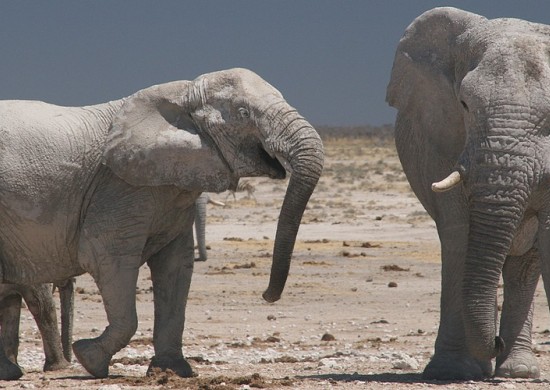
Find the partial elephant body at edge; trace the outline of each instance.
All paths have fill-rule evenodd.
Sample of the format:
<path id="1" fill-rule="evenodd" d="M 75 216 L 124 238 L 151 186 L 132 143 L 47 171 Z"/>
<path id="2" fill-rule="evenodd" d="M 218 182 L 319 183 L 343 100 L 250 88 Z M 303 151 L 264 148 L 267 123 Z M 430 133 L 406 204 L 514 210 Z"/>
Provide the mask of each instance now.
<path id="1" fill-rule="evenodd" d="M 547 294 L 550 298 L 550 193 L 549 189 L 550 119 L 550 26 L 513 19 L 490 19 L 454 8 L 444 7 L 430 10 L 415 19 L 407 29 L 398 46 L 387 91 L 387 102 L 398 110 L 395 131 L 397 150 L 406 175 L 415 193 L 436 224 L 441 243 L 442 273 L 441 320 L 433 358 L 424 371 L 425 378 L 446 379 L 473 379 L 492 375 L 491 359 L 497 355 L 495 375 L 509 377 L 538 377 L 540 370 L 531 346 L 532 302 L 540 271 L 539 262 L 540 257 Z M 498 339 L 495 321 L 497 288 L 501 274 L 504 280 L 504 299 Z"/>

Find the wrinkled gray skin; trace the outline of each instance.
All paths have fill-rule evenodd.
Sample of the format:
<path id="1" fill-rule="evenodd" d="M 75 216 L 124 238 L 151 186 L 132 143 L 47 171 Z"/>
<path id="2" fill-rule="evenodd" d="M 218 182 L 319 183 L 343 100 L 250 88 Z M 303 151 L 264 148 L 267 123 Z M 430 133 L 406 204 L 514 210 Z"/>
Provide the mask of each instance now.
<path id="1" fill-rule="evenodd" d="M 154 346 L 155 354 L 148 369 L 170 369 L 184 378 L 193 374 L 182 353 L 182 336 L 187 298 L 193 269 L 193 228 L 195 201 L 202 191 L 221 192 L 235 187 L 240 177 L 261 176 L 283 179 L 287 170 L 292 172 L 279 217 L 269 286 L 262 296 L 270 302 L 280 299 L 288 274 L 291 256 L 303 212 L 322 171 L 324 153 L 321 140 L 314 128 L 287 103 L 279 92 L 253 72 L 243 69 L 233 69 L 203 75 L 192 81 L 177 81 L 146 88 L 125 99 L 88 107 L 62 107 L 34 101 L 5 101 L 0 103 L 0 146 L 2 158 L 0 164 L 0 249 L 2 281 L 29 284 L 60 281 L 87 272 L 92 275 L 102 296 L 109 324 L 99 337 L 75 342 L 72 349 L 80 363 L 95 377 L 107 377 L 110 358 L 128 343 L 137 328 L 135 290 L 140 266 L 147 262 L 151 272 L 155 305 Z"/>
<path id="2" fill-rule="evenodd" d="M 540 272 L 539 255 L 543 260 L 543 276 L 547 286 L 550 261 L 549 176 L 550 160 L 550 27 L 514 19 L 489 19 L 453 8 L 438 8 L 421 15 L 408 27 L 398 46 L 387 96 L 388 103 L 398 109 L 396 124 L 396 145 L 406 175 L 415 193 L 436 223 L 442 250 L 442 277 L 441 320 L 433 358 L 424 371 L 425 378 L 462 379 L 477 378 L 491 374 L 490 360 L 496 355 L 496 376 L 537 377 L 540 369 L 531 348 L 532 300 Z M 497 288 L 501 272 L 504 280 L 504 300 L 500 326 L 500 338 L 496 338 L 496 306 Z M 454 169 L 458 172 L 442 182 Z"/>
<path id="3" fill-rule="evenodd" d="M 208 257 L 207 254 L 205 232 L 206 220 L 207 204 L 210 200 L 208 195 L 204 193 L 199 196 L 195 202 L 195 220 L 194 224 L 195 228 L 195 235 L 197 243 L 197 247 L 199 255 L 194 261 L 206 261 Z"/>
<path id="4" fill-rule="evenodd" d="M 52 371 L 67 368 L 72 356 L 71 350 L 74 298 L 74 280 L 70 279 L 58 287 L 60 292 L 62 333 L 61 339 L 59 334 L 55 304 L 52 297 L 52 284 L 42 284 L 30 286 L 5 284 L 0 284 L 0 380 L 14 380 L 19 378 L 24 374 L 17 363 L 19 341 L 19 327 L 22 297 L 25 301 L 29 310 L 33 314 L 42 338 L 46 360 L 44 366 L 44 371 Z"/>

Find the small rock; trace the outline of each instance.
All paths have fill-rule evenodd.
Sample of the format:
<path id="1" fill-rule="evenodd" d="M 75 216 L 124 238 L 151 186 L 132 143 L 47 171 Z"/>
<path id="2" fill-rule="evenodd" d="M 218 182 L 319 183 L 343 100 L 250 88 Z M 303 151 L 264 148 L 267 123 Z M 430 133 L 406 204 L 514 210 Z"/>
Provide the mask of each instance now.
<path id="1" fill-rule="evenodd" d="M 98 390 L 121 390 L 122 388 L 118 385 L 114 384 L 110 384 L 112 385 L 105 385 L 98 387 Z"/>
<path id="2" fill-rule="evenodd" d="M 389 286 L 387 287 L 394 288 L 398 286 L 396 282 L 389 282 L 388 285 Z"/>
<path id="3" fill-rule="evenodd" d="M 338 363 L 335 359 L 328 358 L 324 358 L 320 360 L 319 359 L 318 366 L 321 367 L 326 367 L 332 369 L 340 369 L 340 367 Z"/>
<path id="4" fill-rule="evenodd" d="M 392 356 L 392 365 L 394 369 L 411 370 L 416 370 L 419 368 L 419 364 L 417 360 L 408 355 L 404 353 L 394 353 Z"/>
<path id="5" fill-rule="evenodd" d="M 275 321 L 277 319 L 273 314 L 272 316 L 271 314 L 267 316 L 267 320 L 271 321 Z"/>
<path id="6" fill-rule="evenodd" d="M 326 333 L 324 334 L 323 335 L 321 339 L 323 341 L 335 341 L 335 337 L 332 334 Z"/>

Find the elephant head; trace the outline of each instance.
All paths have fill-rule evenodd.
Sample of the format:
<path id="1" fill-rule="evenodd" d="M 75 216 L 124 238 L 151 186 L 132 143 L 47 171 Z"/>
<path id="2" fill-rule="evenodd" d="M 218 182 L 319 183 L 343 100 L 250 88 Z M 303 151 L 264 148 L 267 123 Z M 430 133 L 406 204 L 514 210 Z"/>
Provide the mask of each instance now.
<path id="1" fill-rule="evenodd" d="M 313 127 L 292 107 L 283 98 L 281 93 L 253 72 L 245 69 L 232 69 L 203 75 L 192 81 L 179 81 L 154 86 L 140 91 L 126 99 L 122 107 L 116 115 L 111 126 L 103 156 L 104 163 L 118 176 L 129 183 L 141 186 L 174 185 L 184 190 L 218 192 L 235 188 L 240 177 L 267 176 L 277 179 L 285 178 L 286 170 L 292 173 L 280 213 L 274 248 L 270 284 L 263 296 L 270 303 L 280 298 L 288 275 L 291 256 L 302 215 L 321 174 L 324 156 L 321 139 Z"/>
<path id="2" fill-rule="evenodd" d="M 514 19 L 489 19 L 453 8 L 436 8 L 421 15 L 408 27 L 398 46 L 387 96 L 388 103 L 398 109 L 397 122 L 406 127 L 418 129 L 442 152 L 434 164 L 449 160 L 453 163 L 438 169 L 447 171 L 433 183 L 433 191 L 465 191 L 469 204 L 469 232 L 463 279 L 463 311 L 466 341 L 471 354 L 482 361 L 493 357 L 504 347 L 496 336 L 495 311 L 497 287 L 503 264 L 519 227 L 527 212 L 542 212 L 541 191 L 549 177 L 550 134 L 550 27 Z"/>

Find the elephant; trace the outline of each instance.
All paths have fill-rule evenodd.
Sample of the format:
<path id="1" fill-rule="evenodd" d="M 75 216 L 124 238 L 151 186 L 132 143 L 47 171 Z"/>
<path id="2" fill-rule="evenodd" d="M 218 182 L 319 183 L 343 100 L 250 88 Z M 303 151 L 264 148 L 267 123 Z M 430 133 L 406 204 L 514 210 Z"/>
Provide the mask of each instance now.
<path id="1" fill-rule="evenodd" d="M 0 282 L 27 285 L 61 281 L 89 272 L 97 285 L 104 304 L 108 325 L 98 337 L 78 340 L 72 346 L 76 358 L 91 375 L 98 378 L 107 377 L 112 356 L 128 344 L 138 325 L 135 297 L 139 268 L 146 263 L 151 273 L 154 301 L 153 355 L 147 373 L 169 369 L 181 377 L 188 377 L 194 374 L 182 351 L 185 311 L 194 263 L 193 227 L 196 200 L 202 192 L 222 192 L 236 187 L 239 178 L 261 176 L 278 179 L 290 177 L 278 220 L 268 287 L 262 296 L 269 303 L 280 299 L 288 276 L 293 249 L 303 213 L 322 172 L 324 156 L 322 141 L 315 129 L 286 101 L 278 90 L 249 69 L 237 68 L 203 74 L 193 80 L 174 81 L 148 87 L 122 99 L 85 107 L 64 107 L 37 101 L 0 101 L 0 217 Z"/>
<path id="2" fill-rule="evenodd" d="M 205 230 L 206 224 L 207 205 L 208 203 L 219 206 L 226 206 L 223 202 L 216 201 L 210 198 L 209 194 L 202 193 L 195 202 L 195 222 L 194 222 L 197 245 L 199 256 L 194 261 L 206 261 L 208 258 L 206 242 L 206 234 Z"/>
<path id="3" fill-rule="evenodd" d="M 395 126 L 396 147 L 405 173 L 414 192 L 435 223 L 441 244 L 442 282 L 440 324 L 433 357 L 422 374 L 429 379 L 476 379 L 493 374 L 492 359 L 496 357 L 494 376 L 538 378 L 540 369 L 531 346 L 531 339 L 534 291 L 542 272 L 547 295 L 550 291 L 549 180 L 550 154 L 550 27 L 517 19 L 491 19 L 451 7 L 442 7 L 427 11 L 409 25 L 397 47 L 386 99 L 397 111 Z M 498 337 L 496 336 L 497 290 L 501 275 L 504 282 L 504 296 Z"/>
<path id="4" fill-rule="evenodd" d="M 51 371 L 63 369 L 69 366 L 72 356 L 71 350 L 74 302 L 74 279 L 70 279 L 57 287 L 60 293 L 62 330 L 60 339 L 57 321 L 56 308 L 53 299 L 51 284 L 43 284 L 27 286 L 23 285 L 0 284 L 0 380 L 11 380 L 18 379 L 24 374 L 17 363 L 19 341 L 19 327 L 21 307 L 23 297 L 38 326 L 42 338 L 46 360 L 44 366 L 44 371 Z"/>

